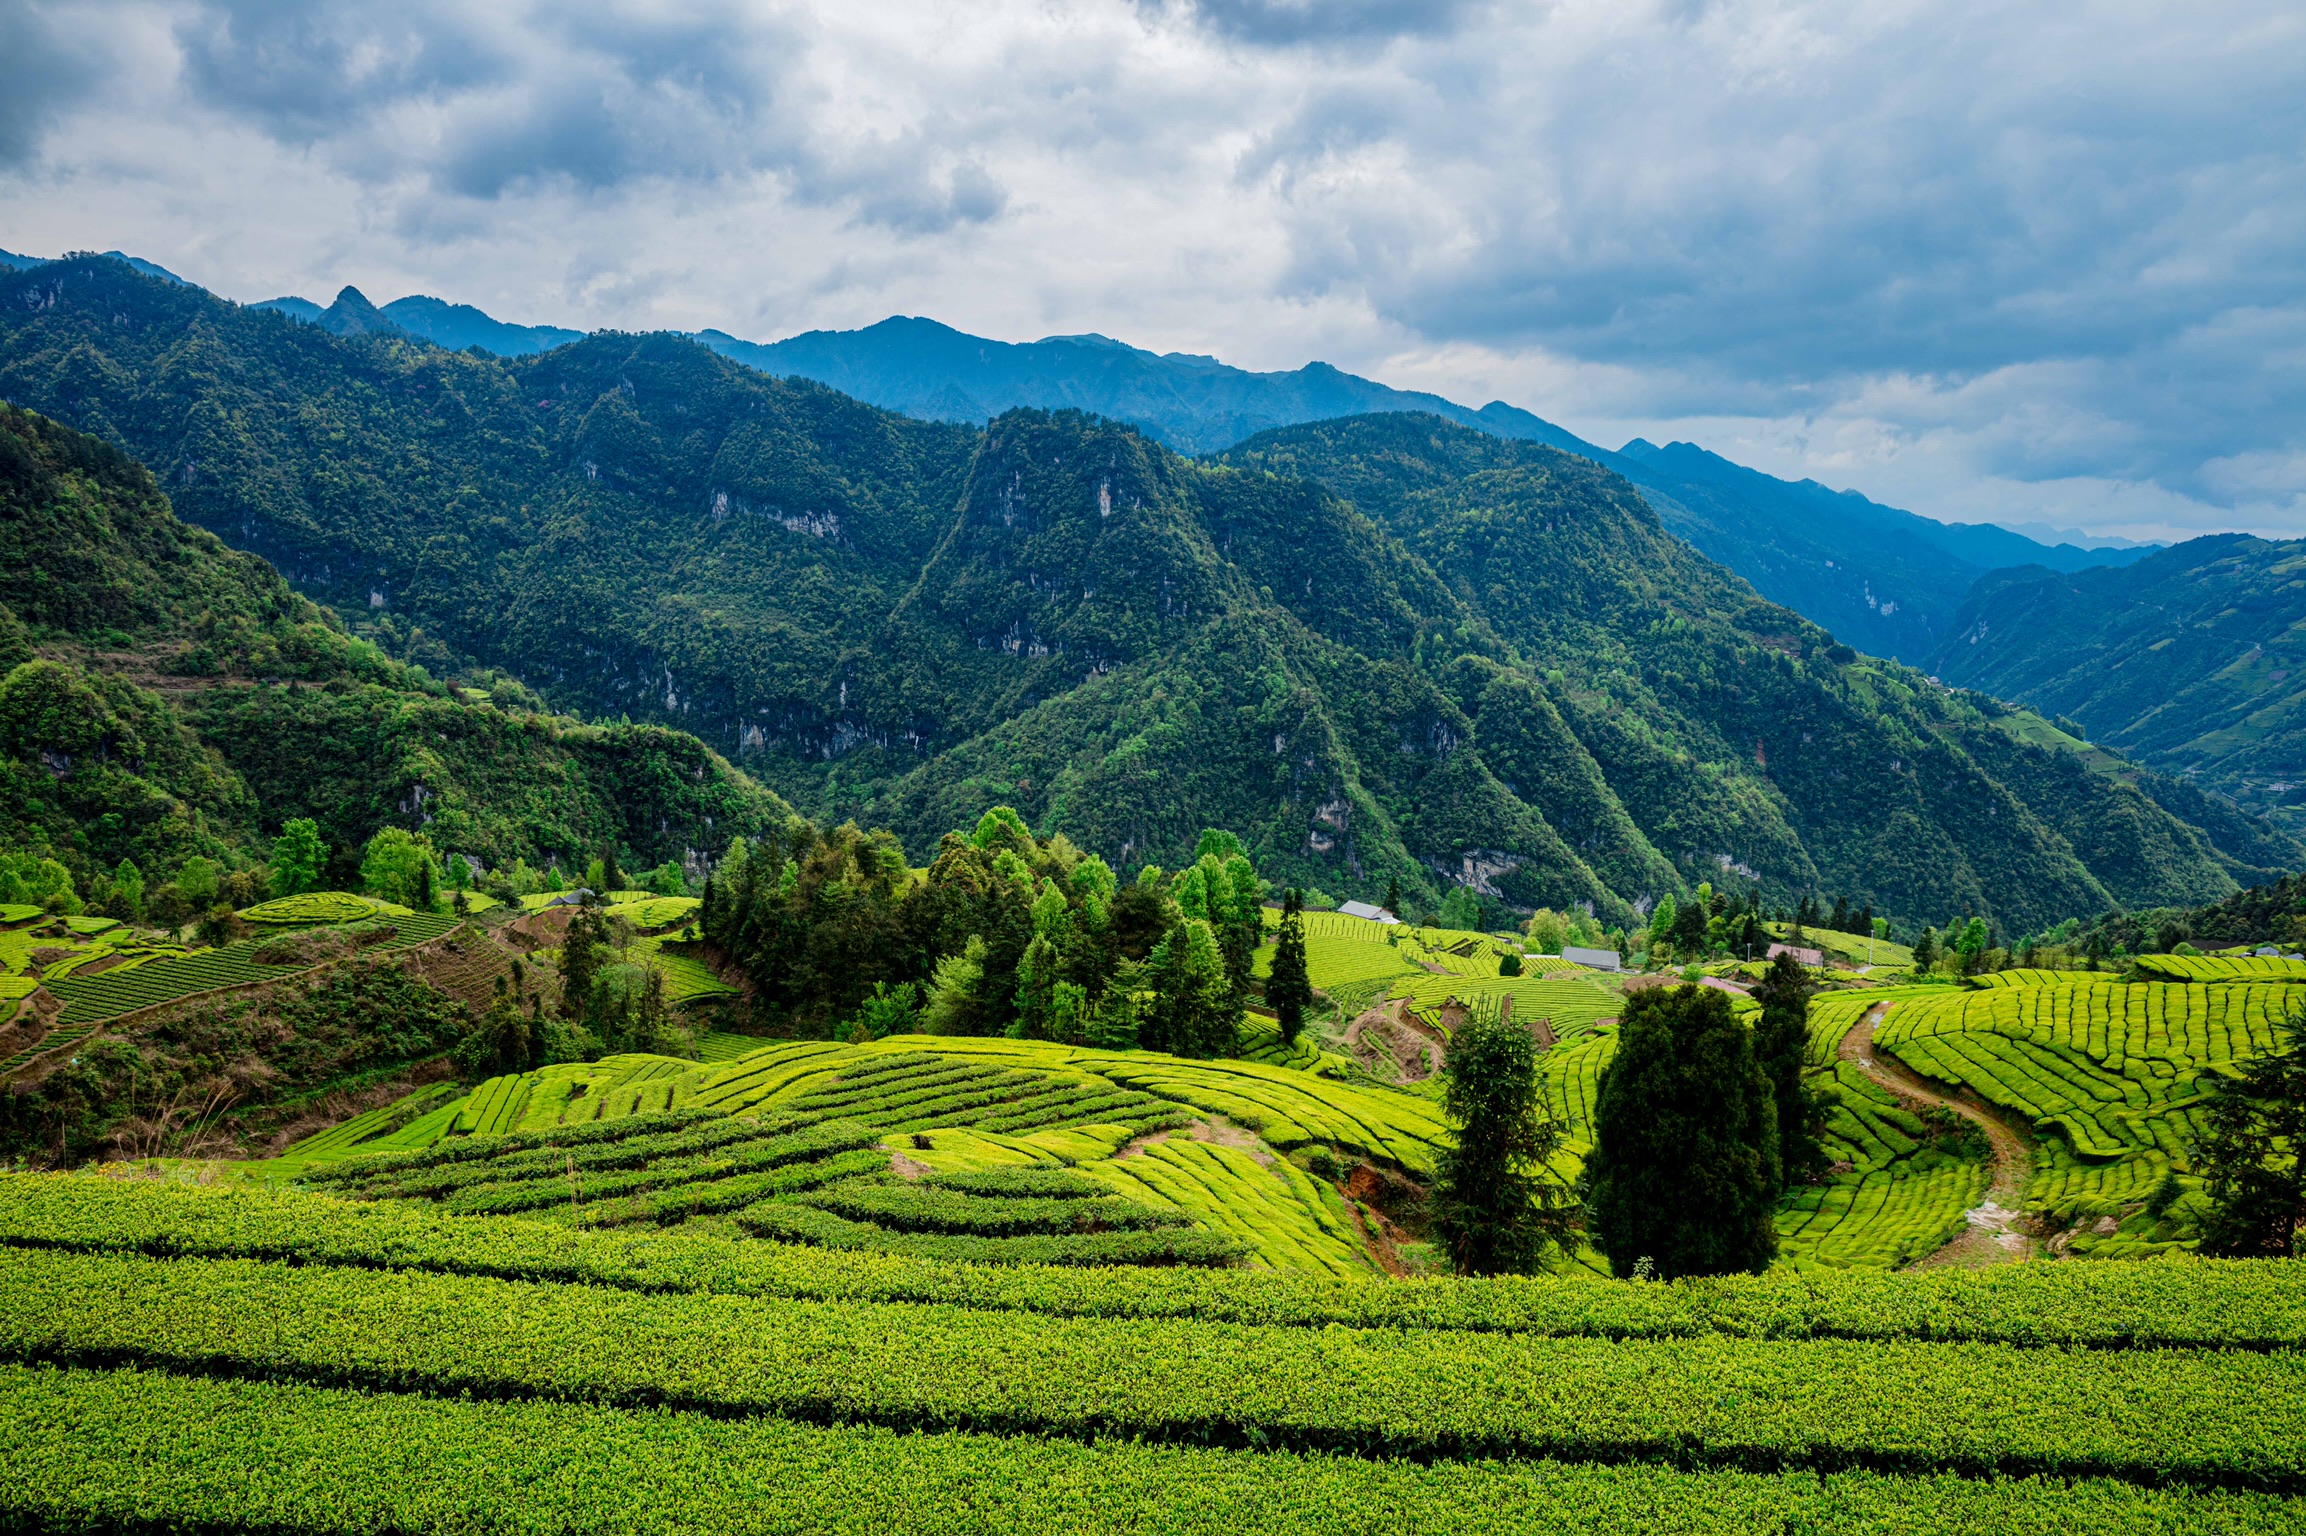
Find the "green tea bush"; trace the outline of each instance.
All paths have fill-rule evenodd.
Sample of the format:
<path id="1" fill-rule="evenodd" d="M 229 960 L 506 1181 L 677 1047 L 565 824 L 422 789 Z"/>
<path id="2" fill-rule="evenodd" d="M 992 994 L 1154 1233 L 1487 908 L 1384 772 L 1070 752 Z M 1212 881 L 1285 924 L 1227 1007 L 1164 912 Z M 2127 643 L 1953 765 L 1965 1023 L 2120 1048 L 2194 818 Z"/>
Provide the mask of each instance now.
<path id="1" fill-rule="evenodd" d="M 856 1221 L 900 1232 L 920 1232 L 997 1237 L 1118 1229 L 1145 1230 L 1187 1226 L 1190 1220 L 1181 1211 L 1156 1209 L 1107 1194 L 1100 1198 L 977 1195 L 950 1188 L 877 1182 L 836 1184 L 804 1198 L 801 1203 Z"/>
<path id="2" fill-rule="evenodd" d="M 2306 1361 L 2289 1352 L 2012 1350 L 1997 1346 L 1710 1337 L 1648 1341 L 1371 1331 L 1335 1334 L 1174 1320 L 1065 1319 L 944 1307 L 807 1304 L 515 1284 L 461 1277 L 189 1259 L 166 1259 L 0 1249 L 0 1357 L 265 1376 L 443 1394 L 669 1406 L 825 1421 L 1446 1458 L 1674 1459 L 1682 1465 L 1953 1472 L 1976 1477 L 2052 1474 L 2299 1493 L 2295 1448 L 2306 1435 Z M 1194 1239 L 1195 1233 L 1110 1233 L 1071 1239 L 922 1239 L 937 1243 L 1149 1244 Z"/>

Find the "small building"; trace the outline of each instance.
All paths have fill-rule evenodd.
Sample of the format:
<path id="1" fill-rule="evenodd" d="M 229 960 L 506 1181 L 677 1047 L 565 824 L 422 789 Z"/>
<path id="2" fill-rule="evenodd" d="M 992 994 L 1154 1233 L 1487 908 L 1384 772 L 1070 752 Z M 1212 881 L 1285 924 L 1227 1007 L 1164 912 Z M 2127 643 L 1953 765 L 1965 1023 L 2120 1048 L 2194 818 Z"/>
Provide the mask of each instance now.
<path id="1" fill-rule="evenodd" d="M 1797 947 L 1782 943 L 1771 943 L 1764 958 L 1773 959 L 1782 954 L 1791 954 L 1799 964 L 1814 968 L 1821 967 L 1826 963 L 1821 950 Z"/>
<path id="2" fill-rule="evenodd" d="M 1357 901 L 1347 901 L 1340 904 L 1338 910 L 1342 915 L 1385 924 L 1397 924 L 1399 919 L 1385 909 Z"/>
<path id="3" fill-rule="evenodd" d="M 1564 945 L 1561 958 L 1572 963 L 1591 968 L 1615 972 L 1622 969 L 1622 958 L 1616 950 L 1584 948 Z"/>

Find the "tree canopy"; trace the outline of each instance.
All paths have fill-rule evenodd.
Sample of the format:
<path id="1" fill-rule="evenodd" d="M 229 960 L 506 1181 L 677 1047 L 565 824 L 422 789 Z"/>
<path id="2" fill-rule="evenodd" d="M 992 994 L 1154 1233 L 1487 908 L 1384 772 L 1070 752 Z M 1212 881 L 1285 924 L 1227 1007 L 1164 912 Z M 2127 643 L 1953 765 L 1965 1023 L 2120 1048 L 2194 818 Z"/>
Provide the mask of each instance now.
<path id="1" fill-rule="evenodd" d="M 1451 1039 L 1444 1061 L 1444 1108 L 1457 1135 L 1441 1154 L 1429 1207 L 1434 1233 L 1458 1274 L 1525 1273 L 1535 1268 L 1547 1247 L 1565 1238 L 1576 1213 L 1547 1164 L 1560 1147 L 1561 1127 L 1546 1114 L 1536 1083 L 1534 1041 L 1527 1030 L 1505 1019 L 1466 1019 Z"/>
<path id="2" fill-rule="evenodd" d="M 1762 1270 L 1777 1251 L 1771 1211 L 1782 1185 L 1775 1101 L 1747 1028 L 1733 1017 L 1726 992 L 1690 985 L 1646 988 L 1629 996 L 1621 1017 L 1617 1053 L 1599 1078 L 1594 1107 L 1595 1146 L 1583 1173 L 1588 1238 L 1622 1278 L 1646 1268 L 1661 1278 Z"/>

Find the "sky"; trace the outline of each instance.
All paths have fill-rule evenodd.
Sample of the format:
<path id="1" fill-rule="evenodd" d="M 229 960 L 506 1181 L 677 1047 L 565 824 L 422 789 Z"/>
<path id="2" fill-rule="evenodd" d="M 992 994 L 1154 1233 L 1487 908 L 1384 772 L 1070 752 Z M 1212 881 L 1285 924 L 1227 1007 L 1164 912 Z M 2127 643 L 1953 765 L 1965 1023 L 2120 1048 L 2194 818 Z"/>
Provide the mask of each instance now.
<path id="1" fill-rule="evenodd" d="M 913 313 L 1009 341 L 1089 331 L 1265 370 L 1316 360 L 1477 405 L 1502 397 L 1599 442 L 1690 440 L 1771 473 L 1820 480 L 1946 520 L 2022 522 L 2163 540 L 2222 528 L 2306 537 L 2306 8 L 2289 3 L 2083 4 L 1380 0 L 474 4 L 469 0 L 0 0 L 0 248 L 36 254 L 121 248 L 231 297 L 434 294 L 528 324 L 724 330 L 759 341 Z"/>

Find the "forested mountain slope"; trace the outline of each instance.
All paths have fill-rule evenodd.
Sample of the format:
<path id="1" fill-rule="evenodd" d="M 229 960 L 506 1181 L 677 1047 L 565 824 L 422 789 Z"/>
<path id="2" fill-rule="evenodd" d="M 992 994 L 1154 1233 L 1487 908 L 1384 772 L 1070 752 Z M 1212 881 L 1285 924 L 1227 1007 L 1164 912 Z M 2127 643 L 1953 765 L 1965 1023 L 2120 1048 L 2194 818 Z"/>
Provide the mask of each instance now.
<path id="1" fill-rule="evenodd" d="M 460 693 L 384 655 L 290 588 L 268 564 L 178 520 L 148 472 L 106 443 L 0 404 L 0 843 L 55 853 L 81 880 L 126 858 L 156 875 L 194 854 L 219 857 L 269 838 L 285 817 L 312 816 L 337 854 L 336 883 L 350 885 L 362 842 L 382 825 L 426 826 L 439 844 L 498 860 L 582 857 L 610 838 L 652 859 L 681 855 L 782 820 L 789 808 L 690 737 L 655 726 L 586 726 L 524 709 L 517 684 L 488 699 Z"/>
<path id="2" fill-rule="evenodd" d="M 1132 424 L 1180 453 L 1218 452 L 1264 430 L 1377 411 L 1430 413 L 1501 436 L 1544 443 L 1591 458 L 1634 481 L 1670 530 L 1762 591 L 1869 652 L 1919 662 L 1943 641 L 1971 584 L 1988 570 L 2032 563 L 2061 571 L 2124 563 L 2143 551 L 2046 544 L 1994 525 L 1946 524 L 1809 481 L 1790 482 L 1741 466 L 1686 442 L 1659 447 L 1638 439 L 1613 453 L 1525 410 L 1496 401 L 1476 410 L 1429 393 L 1401 390 L 1316 362 L 1288 372 L 1251 372 L 1199 355 L 1158 354 L 1095 334 L 1012 343 L 967 334 L 927 318 L 893 317 L 855 331 L 813 331 L 764 345 L 706 329 L 695 338 L 713 350 L 773 376 L 810 378 L 866 402 L 921 419 L 982 424 L 1013 408 L 1079 409 Z M 527 355 L 578 339 L 565 328 L 505 324 L 467 306 L 414 296 L 375 307 L 347 288 L 330 307 L 291 297 L 262 303 L 341 334 L 395 326 L 453 349 L 476 345 L 503 357 Z"/>
<path id="3" fill-rule="evenodd" d="M 532 358 L 501 360 L 386 336 L 341 336 L 89 259 L 0 279 L 0 391 L 120 442 L 156 466 L 185 514 L 278 566 L 392 647 L 436 667 L 505 666 L 562 707 L 689 729 L 815 813 L 893 826 L 916 847 L 1002 801 L 1118 862 L 1176 862 L 1208 824 L 1239 828 L 1276 877 L 1374 895 L 1392 878 L 1423 900 L 1458 880 L 1519 906 L 1586 901 L 1619 917 L 1674 885 L 1734 875 L 1779 896 L 1822 888 L 1918 922 L 1978 910 L 2020 930 L 2116 904 L 2213 900 L 2266 861 L 2214 841 L 2069 745 L 2034 745 L 1904 669 L 1868 662 L 1672 538 L 1633 486 L 1586 459 L 1413 415 L 1374 416 L 1269 434 L 1215 464 L 1187 461 L 1128 428 L 1069 413 L 1012 412 L 985 429 L 907 420 L 810 384 L 774 381 L 678 337 L 600 335 Z"/>
<path id="4" fill-rule="evenodd" d="M 925 419 L 982 422 L 1016 407 L 1077 408 L 1131 423 L 1168 446 L 1189 453 L 1218 452 L 1260 432 L 1330 418 L 1381 412 L 1431 413 L 1496 435 L 1542 443 L 1593 459 L 1635 483 L 1669 530 L 1748 580 L 1756 589 L 1869 652 L 1918 662 L 1942 642 L 1969 587 L 1989 569 L 2029 563 L 2064 570 L 2134 560 L 2138 552 L 2045 545 L 1997 526 L 1945 524 L 1808 481 L 1788 482 L 1733 463 L 1685 442 L 1658 447 L 1638 439 L 1613 453 L 1527 411 L 1497 401 L 1476 410 L 1428 393 L 1400 390 L 1317 363 L 1289 372 L 1254 373 L 1201 356 L 1157 354 L 1099 336 L 1052 337 L 1022 345 L 973 336 L 924 318 L 894 317 L 855 331 L 814 331 L 764 346 L 707 330 L 698 340 L 768 374 L 813 379 L 877 405 Z"/>
<path id="5" fill-rule="evenodd" d="M 2038 569 L 2003 572 L 1981 584 L 1961 613 L 1959 629 L 1931 662 L 1942 677 L 2075 720 L 2096 740 L 2297 827 L 2306 824 L 2306 541 L 2266 541 L 2241 534 L 2192 540 L 2129 567 L 2060 574 Z"/>

